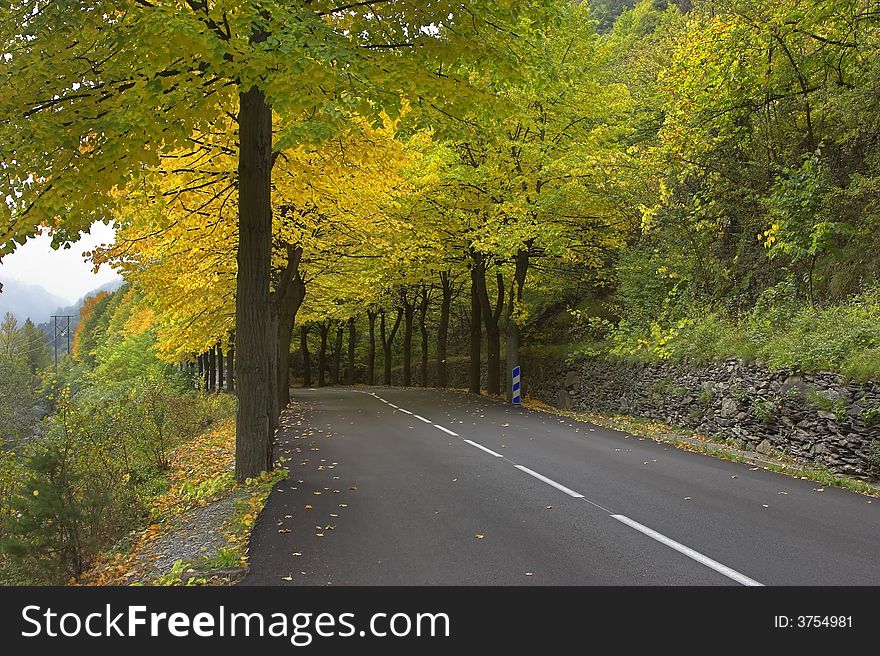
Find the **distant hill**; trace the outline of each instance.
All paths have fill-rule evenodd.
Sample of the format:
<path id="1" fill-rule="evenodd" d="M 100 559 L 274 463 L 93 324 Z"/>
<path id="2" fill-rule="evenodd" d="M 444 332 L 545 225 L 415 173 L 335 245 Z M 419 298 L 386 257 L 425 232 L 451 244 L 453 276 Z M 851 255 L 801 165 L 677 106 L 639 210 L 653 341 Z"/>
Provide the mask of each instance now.
<path id="1" fill-rule="evenodd" d="M 50 292 L 41 286 L 7 278 L 3 282 L 3 288 L 0 294 L 0 317 L 10 311 L 21 323 L 29 318 L 36 324 L 47 322 L 55 309 L 67 304 L 66 300 Z"/>

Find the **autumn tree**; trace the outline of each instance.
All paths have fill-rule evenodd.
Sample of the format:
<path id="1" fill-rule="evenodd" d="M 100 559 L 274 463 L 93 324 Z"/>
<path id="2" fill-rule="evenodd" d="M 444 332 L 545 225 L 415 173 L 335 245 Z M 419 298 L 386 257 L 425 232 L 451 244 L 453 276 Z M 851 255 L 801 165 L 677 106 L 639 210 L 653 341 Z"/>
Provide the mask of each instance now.
<path id="1" fill-rule="evenodd" d="M 356 111 L 369 118 L 400 106 L 400 90 L 442 107 L 464 96 L 455 53 L 496 54 L 501 64 L 509 51 L 495 47 L 524 8 L 540 21 L 541 8 L 528 2 L 446 3 L 361 2 L 344 5 L 323 1 L 301 5 L 272 1 L 220 3 L 129 0 L 120 4 L 96 0 L 77 7 L 23 0 L 5 6 L 0 14 L 0 50 L 5 58 L 1 84 L 17 91 L 0 99 L 0 137 L 11 155 L 3 161 L 0 252 L 9 253 L 42 225 L 52 228 L 56 245 L 73 240 L 95 220 L 113 215 L 122 190 L 135 181 L 143 165 L 159 165 L 162 154 L 188 147 L 193 133 L 210 130 L 236 100 L 238 219 L 236 314 L 239 396 L 236 475 L 241 480 L 271 467 L 272 390 L 270 316 L 270 279 L 272 232 L 271 168 L 277 152 L 297 143 L 321 140 L 335 133 L 340 112 Z"/>

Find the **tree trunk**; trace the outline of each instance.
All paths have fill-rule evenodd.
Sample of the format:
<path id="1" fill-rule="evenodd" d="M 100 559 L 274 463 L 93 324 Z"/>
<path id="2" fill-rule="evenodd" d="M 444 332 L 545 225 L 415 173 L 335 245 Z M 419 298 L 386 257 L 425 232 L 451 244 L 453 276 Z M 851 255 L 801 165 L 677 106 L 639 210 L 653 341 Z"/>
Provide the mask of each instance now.
<path id="1" fill-rule="evenodd" d="M 230 393 L 235 391 L 235 355 L 234 342 L 230 339 L 230 345 L 227 354 L 227 389 Z"/>
<path id="2" fill-rule="evenodd" d="M 355 351 L 357 338 L 356 331 L 356 325 L 354 317 L 348 319 L 348 330 L 349 334 L 348 343 L 347 363 L 346 384 L 352 387 L 355 383 Z"/>
<path id="3" fill-rule="evenodd" d="M 367 310 L 368 319 L 369 335 L 367 365 L 367 384 L 371 386 L 375 384 L 375 323 L 378 313 L 372 310 Z"/>
<path id="4" fill-rule="evenodd" d="M 326 383 L 325 373 L 327 368 L 326 363 L 327 347 L 330 325 L 328 320 L 319 324 L 320 344 L 318 362 L 318 387 L 324 387 Z"/>
<path id="5" fill-rule="evenodd" d="M 412 354 L 413 332 L 413 324 L 415 308 L 415 303 L 410 301 L 404 294 L 401 298 L 404 311 L 404 332 L 403 355 L 403 387 L 409 387 L 412 383 Z"/>
<path id="6" fill-rule="evenodd" d="M 494 309 L 489 298 L 485 275 L 485 269 L 482 267 L 482 275 L 478 276 L 477 287 L 481 310 L 487 337 L 487 393 L 494 396 L 501 394 L 500 347 L 500 337 L 499 322 L 504 304 L 504 281 L 501 272 L 496 273 L 497 296 Z"/>
<path id="7" fill-rule="evenodd" d="M 211 388 L 210 385 L 210 357 L 207 351 L 203 356 L 204 365 L 203 380 L 203 387 L 204 391 L 209 392 Z"/>
<path id="8" fill-rule="evenodd" d="M 237 334 L 239 399 L 236 427 L 235 477 L 239 481 L 256 476 L 272 467 L 272 435 L 270 362 L 273 358 L 271 348 L 269 295 L 272 223 L 271 190 L 272 142 L 272 111 L 260 89 L 254 87 L 240 94 L 239 113 L 238 208 L 239 212 L 236 299 L 236 330 Z"/>
<path id="9" fill-rule="evenodd" d="M 303 387 L 311 387 L 312 383 L 312 377 L 311 362 L 308 342 L 309 328 L 307 325 L 301 326 L 301 349 L 303 361 Z"/>
<path id="10" fill-rule="evenodd" d="M 224 388 L 224 355 L 222 346 L 219 342 L 216 348 L 217 348 L 217 369 L 218 373 L 217 378 L 217 390 L 221 392 Z"/>
<path id="11" fill-rule="evenodd" d="M 478 290 L 478 277 L 484 277 L 485 273 L 481 264 L 474 263 L 471 269 L 471 307 L 470 340 L 469 385 L 469 392 L 479 395 L 481 390 L 481 352 L 482 328 L 481 307 Z"/>
<path id="12" fill-rule="evenodd" d="M 403 311 L 402 308 L 397 308 L 396 318 L 393 326 L 386 338 L 386 315 L 385 310 L 380 310 L 380 337 L 382 342 L 384 359 L 384 384 L 389 387 L 392 383 L 392 349 L 393 341 L 400 325 Z"/>
<path id="13" fill-rule="evenodd" d="M 197 358 L 197 365 L 198 383 L 199 387 L 204 385 L 204 355 L 200 354 Z"/>
<path id="14" fill-rule="evenodd" d="M 290 346 L 296 315 L 306 293 L 305 283 L 299 271 L 302 253 L 302 247 L 286 245 L 287 262 L 278 279 L 275 292 L 272 296 L 275 336 L 275 372 L 276 415 L 280 417 L 281 410 L 287 407 L 290 402 Z"/>
<path id="15" fill-rule="evenodd" d="M 447 353 L 448 335 L 452 294 L 452 289 L 450 275 L 448 271 L 440 272 L 442 298 L 441 296 L 440 317 L 437 332 L 437 377 L 436 384 L 438 388 L 445 388 L 448 386 Z"/>
<path id="16" fill-rule="evenodd" d="M 339 322 L 336 329 L 336 337 L 334 346 L 333 361 L 333 367 L 331 375 L 331 385 L 339 385 L 341 382 L 341 370 L 342 352 L 344 343 L 345 323 Z"/>
<path id="17" fill-rule="evenodd" d="M 419 328 L 421 336 L 421 363 L 420 361 L 421 372 L 420 381 L 421 387 L 428 387 L 428 356 L 429 350 L 428 333 L 426 321 L 430 300 L 430 289 L 426 286 L 422 286 L 419 310 Z"/>
<path id="18" fill-rule="evenodd" d="M 520 365 L 520 350 L 521 338 L 519 326 L 516 320 L 516 312 L 522 302 L 523 291 L 529 264 L 529 248 L 523 248 L 516 254 L 514 280 L 509 291 L 509 298 L 506 317 L 507 321 L 507 347 L 507 367 L 508 373 L 511 377 L 507 386 L 508 400 L 512 400 L 513 392 L 512 370 Z M 523 377 L 521 372 L 521 384 L 520 393 L 523 389 L 522 385 Z M 526 246 L 530 246 L 532 242 L 528 242 Z"/>

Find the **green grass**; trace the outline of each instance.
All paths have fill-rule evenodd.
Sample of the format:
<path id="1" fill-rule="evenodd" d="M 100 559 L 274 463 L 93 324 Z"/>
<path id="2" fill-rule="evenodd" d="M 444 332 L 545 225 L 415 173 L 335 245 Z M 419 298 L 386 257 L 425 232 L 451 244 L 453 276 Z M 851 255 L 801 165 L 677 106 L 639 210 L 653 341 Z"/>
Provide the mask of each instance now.
<path id="1" fill-rule="evenodd" d="M 584 355 L 599 355 L 645 362 L 682 361 L 698 363 L 734 357 L 747 361 L 760 361 L 773 369 L 784 368 L 805 371 L 831 371 L 840 373 L 849 380 L 862 381 L 880 378 L 880 290 L 870 290 L 846 302 L 820 309 L 804 306 L 787 306 L 759 305 L 746 315 L 735 317 L 710 309 L 694 308 L 675 319 L 657 320 L 649 325 L 641 326 L 622 321 L 608 332 L 606 342 L 592 342 L 583 348 Z M 556 346 L 555 348 L 577 354 L 579 345 Z"/>

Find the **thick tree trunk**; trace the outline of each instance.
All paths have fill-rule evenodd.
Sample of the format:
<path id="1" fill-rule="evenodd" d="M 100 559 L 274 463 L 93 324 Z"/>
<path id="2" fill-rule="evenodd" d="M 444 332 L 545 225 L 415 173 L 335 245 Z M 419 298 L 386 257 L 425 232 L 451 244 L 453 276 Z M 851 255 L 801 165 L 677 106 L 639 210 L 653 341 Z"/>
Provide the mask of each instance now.
<path id="1" fill-rule="evenodd" d="M 330 326 L 329 322 L 324 322 L 318 325 L 319 328 L 320 342 L 318 362 L 318 387 L 324 387 L 326 383 L 325 373 L 327 369 L 327 364 L 326 360 L 327 352 L 327 346 Z"/>
<path id="2" fill-rule="evenodd" d="M 217 347 L 217 391 L 223 391 L 224 387 L 224 355 L 222 345 L 218 343 Z"/>
<path id="3" fill-rule="evenodd" d="M 410 301 L 404 294 L 401 299 L 404 311 L 404 332 L 403 355 L 403 386 L 408 387 L 412 385 L 412 354 L 413 332 L 413 325 L 415 309 L 415 303 Z"/>
<path id="4" fill-rule="evenodd" d="M 436 384 L 438 388 L 444 388 L 448 387 L 447 351 L 450 311 L 452 296 L 452 285 L 449 272 L 445 271 L 440 273 L 441 287 L 441 299 L 440 314 L 437 332 L 437 377 Z"/>
<path id="5" fill-rule="evenodd" d="M 380 313 L 380 337 L 382 342 L 384 359 L 384 384 L 389 387 L 392 383 L 392 350 L 393 342 L 400 325 L 403 311 L 402 308 L 398 308 L 396 314 L 395 322 L 389 333 L 386 333 L 386 314 L 383 309 Z"/>
<path id="6" fill-rule="evenodd" d="M 331 385 L 339 385 L 341 382 L 341 370 L 342 352 L 344 343 L 345 323 L 339 322 L 336 329 L 336 334 L 333 357 L 333 367 L 331 377 Z"/>
<path id="7" fill-rule="evenodd" d="M 236 437 L 235 477 L 240 482 L 272 467 L 271 366 L 270 304 L 269 298 L 272 220 L 271 193 L 272 142 L 272 111 L 260 89 L 254 87 L 240 94 L 239 115 L 238 208 L 239 212 L 236 299 L 236 331 L 238 358 L 237 376 L 239 385 Z"/>
<path id="8" fill-rule="evenodd" d="M 350 386 L 355 385 L 355 351 L 357 339 L 356 328 L 356 323 L 354 317 L 348 319 L 348 346 L 347 361 L 346 384 Z"/>
<path id="9" fill-rule="evenodd" d="M 308 343 L 309 327 L 304 324 L 301 328 L 301 350 L 303 361 L 303 387 L 311 387 L 312 383 L 311 357 Z"/>
<path id="10" fill-rule="evenodd" d="M 197 358 L 197 367 L 198 385 L 204 387 L 204 355 L 200 354 Z"/>
<path id="11" fill-rule="evenodd" d="M 481 307 L 478 290 L 478 278 L 485 275 L 482 265 L 475 263 L 471 269 L 471 305 L 470 328 L 469 392 L 479 395 L 481 390 L 481 352 L 482 328 Z"/>
<path id="12" fill-rule="evenodd" d="M 419 310 L 419 327 L 421 339 L 420 383 L 421 387 L 428 387 L 428 360 L 429 348 L 427 324 L 426 323 L 430 300 L 430 289 L 426 286 L 422 286 Z"/>
<path id="13" fill-rule="evenodd" d="M 375 336 L 375 323 L 377 316 L 377 311 L 367 310 L 368 319 L 369 337 L 368 346 L 367 369 L 367 384 L 371 386 L 375 384 L 375 357 L 376 353 Z"/>
<path id="14" fill-rule="evenodd" d="M 499 321 L 504 307 L 504 281 L 501 272 L 496 273 L 496 285 L 497 291 L 496 306 L 492 307 L 487 288 L 484 269 L 482 269 L 482 275 L 477 278 L 477 289 L 481 307 L 481 311 L 487 336 L 487 392 L 491 395 L 499 395 L 501 391 L 500 346 L 500 336 Z"/>

